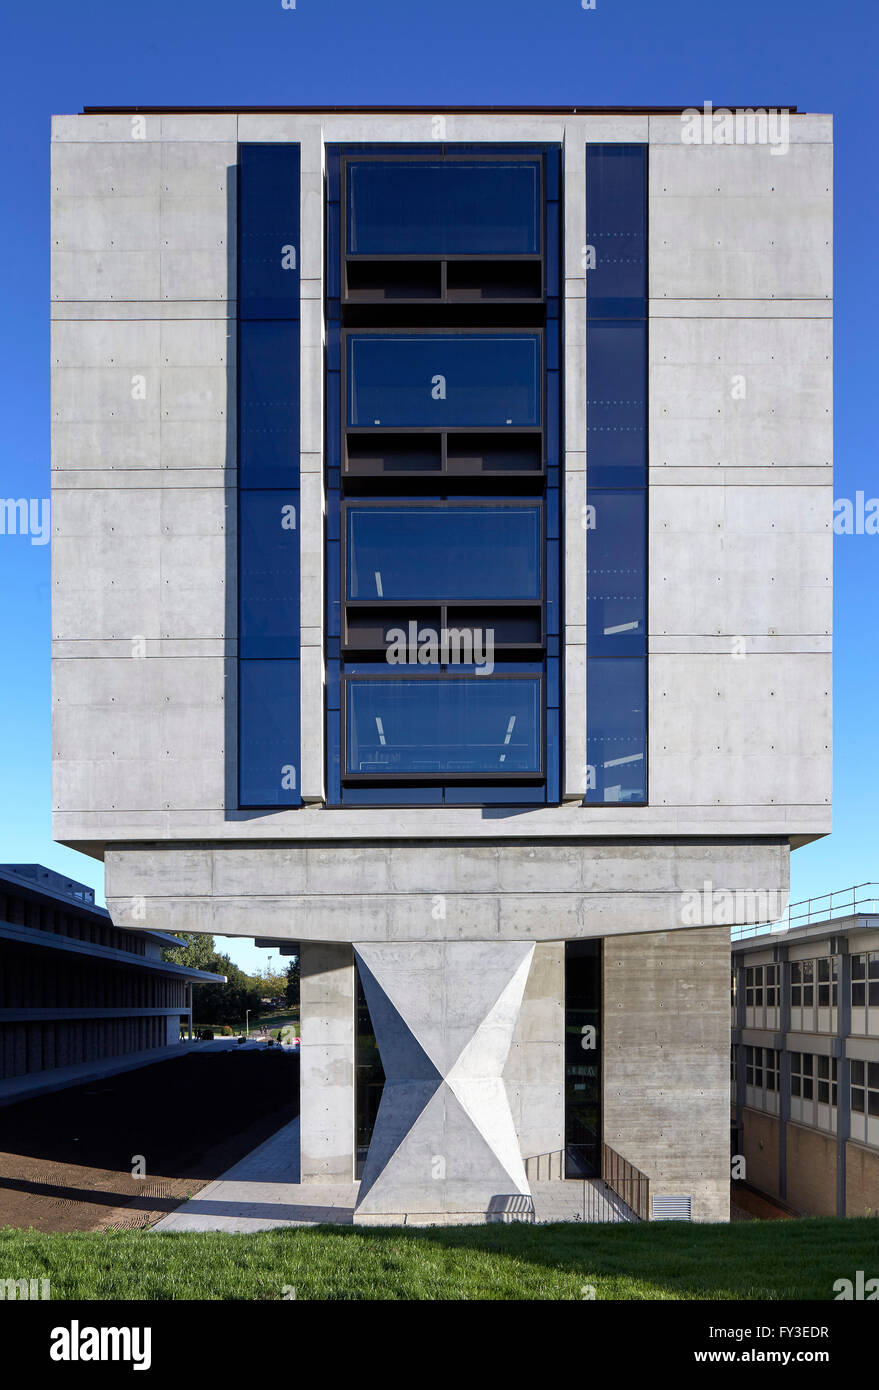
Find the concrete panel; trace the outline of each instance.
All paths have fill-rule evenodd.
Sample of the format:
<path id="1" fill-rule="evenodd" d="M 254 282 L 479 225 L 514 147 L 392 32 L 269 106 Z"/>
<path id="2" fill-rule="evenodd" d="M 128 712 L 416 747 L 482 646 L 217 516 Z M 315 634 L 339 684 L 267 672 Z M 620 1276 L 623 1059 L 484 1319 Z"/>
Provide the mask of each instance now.
<path id="1" fill-rule="evenodd" d="M 57 321 L 52 324 L 51 344 L 54 394 L 63 393 L 64 372 L 71 370 L 84 372 L 88 369 L 121 370 L 158 366 L 161 358 L 161 324 L 148 318 L 137 322 L 97 319 L 92 321 Z"/>
<path id="2" fill-rule="evenodd" d="M 830 634 L 832 627 L 832 488 L 827 487 L 666 487 L 656 489 L 651 499 L 649 557 L 651 581 L 651 633 L 655 636 L 672 633 L 757 635 L 796 634 Z M 727 644 L 727 651 L 747 656 L 747 644 Z"/>
<path id="3" fill-rule="evenodd" d="M 833 115 L 812 113 L 788 114 L 787 138 L 790 144 L 819 144 L 832 142 Z M 669 144 L 678 146 L 682 144 L 682 131 L 684 124 L 680 115 L 650 115 L 649 126 L 651 144 Z M 785 111 L 785 107 L 765 108 L 731 108 L 744 110 L 751 109 L 781 112 Z M 716 146 L 711 148 L 729 150 L 736 146 Z M 774 162 L 778 162 L 786 157 L 780 154 L 773 157 Z M 685 146 L 692 151 L 699 146 Z M 695 111 L 701 108 L 687 108 Z"/>
<path id="4" fill-rule="evenodd" d="M 159 194 L 127 197 L 118 194 L 103 199 L 89 193 L 85 196 L 55 196 L 53 200 L 53 252 L 138 251 L 159 249 Z"/>
<path id="5" fill-rule="evenodd" d="M 59 249 L 52 254 L 52 299 L 69 301 L 86 300 L 153 300 L 161 298 L 160 254 L 158 249 L 138 251 L 66 251 Z"/>
<path id="6" fill-rule="evenodd" d="M 221 807 L 223 803 L 224 733 L 222 659 L 138 659 L 136 643 L 128 660 L 88 661 L 71 660 L 58 663 L 53 696 L 53 770 L 56 805 L 107 806 L 130 810 Z"/>
<path id="7" fill-rule="evenodd" d="M 362 942 L 355 949 L 362 982 L 387 1078 L 358 1196 L 354 1223 L 377 1217 L 413 1221 L 487 1219 L 498 1197 L 530 1193 L 502 1076 L 518 1015 L 534 948 L 526 943 L 369 945 Z"/>
<path id="8" fill-rule="evenodd" d="M 160 145 L 154 142 L 126 140 L 120 143 L 109 143 L 87 139 L 78 143 L 53 143 L 51 150 L 51 185 L 53 194 L 63 197 L 85 197 L 124 198 L 158 195 L 160 191 L 160 174 L 163 156 Z"/>
<path id="9" fill-rule="evenodd" d="M 230 280 L 228 255 L 224 238 L 218 235 L 215 241 L 202 249 L 170 250 L 162 251 L 160 274 L 161 290 L 160 297 L 167 300 L 200 300 L 206 298 L 221 300 L 235 295 Z"/>
<path id="10" fill-rule="evenodd" d="M 833 316 L 832 303 L 828 300 L 771 298 L 722 299 L 714 298 L 650 298 L 649 303 L 650 318 L 723 318 L 736 319 L 744 317 L 777 320 L 796 319 L 807 320 L 818 319 L 831 320 Z"/>
<path id="11" fill-rule="evenodd" d="M 301 1180 L 312 1183 L 352 1182 L 354 1178 L 355 1150 L 355 979 L 352 947 L 305 944 L 301 948 L 301 1047 L 300 1052 Z"/>
<path id="12" fill-rule="evenodd" d="M 235 141 L 178 141 L 163 139 L 160 147 L 160 190 L 162 194 L 187 199 L 194 197 L 225 196 L 229 190 L 230 170 L 234 171 L 237 166 L 237 146 Z"/>
<path id="13" fill-rule="evenodd" d="M 795 198 L 831 196 L 833 176 L 833 152 L 831 143 L 820 146 L 798 144 L 783 154 L 773 152 L 773 146 L 767 144 L 683 145 L 679 141 L 677 146 L 659 143 L 649 154 L 649 195 L 656 200 L 666 196 L 716 199 L 718 194 L 726 198 L 752 198 L 770 195 Z"/>
<path id="14" fill-rule="evenodd" d="M 147 922 L 158 929 L 209 930 L 218 935 L 253 935 L 253 922 L 258 916 L 261 936 L 290 940 L 373 941 L 431 941 L 562 940 L 611 934 L 685 930 L 698 923 L 755 920 L 770 913 L 762 908 L 787 899 L 787 845 L 739 843 L 647 844 L 635 842 L 613 845 L 475 847 L 450 845 L 313 846 L 296 858 L 289 887 L 274 863 L 277 847 L 234 848 L 230 886 L 222 865 L 231 849 L 214 847 L 213 896 L 202 902 L 188 900 L 175 889 L 175 854 L 172 848 L 106 850 L 106 893 L 113 912 L 134 897 L 148 900 Z M 466 883 L 479 874 L 480 861 L 490 866 L 481 887 L 454 887 L 459 864 Z M 409 889 L 400 885 L 413 882 L 416 861 L 421 866 L 420 882 Z M 303 825 L 316 813 L 302 812 L 299 819 Z M 182 925 L 197 920 L 210 925 Z"/>
<path id="15" fill-rule="evenodd" d="M 652 656 L 649 668 L 649 744 L 651 803 L 720 805 L 763 802 L 793 805 L 830 803 L 831 671 L 829 656 L 768 656 L 753 654 L 743 660 L 711 655 Z"/>
<path id="16" fill-rule="evenodd" d="M 155 115 L 111 114 L 96 115 L 56 115 L 52 117 L 52 140 L 63 142 L 112 142 L 128 146 L 161 140 L 161 116 Z"/>
<path id="17" fill-rule="evenodd" d="M 730 1160 L 729 1155 L 729 986 L 730 952 L 728 931 L 721 926 L 693 931 L 617 938 L 605 945 L 603 965 L 603 1012 L 604 1016 L 603 1077 L 604 1141 L 649 1177 L 651 1195 L 691 1195 L 694 1221 L 726 1221 L 729 1217 Z"/>
<path id="18" fill-rule="evenodd" d="M 508 1059 L 504 1071 L 504 1080 L 522 1155 L 525 1159 L 558 1153 L 564 1148 L 564 1041 L 565 959 L 563 942 L 546 942 L 536 946 Z"/>
<path id="19" fill-rule="evenodd" d="M 97 490 L 55 489 L 53 525 L 58 571 L 65 579 L 56 581 L 53 597 L 53 636 L 60 638 L 130 638 L 136 647 L 137 637 L 222 637 L 226 627 L 225 588 L 216 578 L 224 567 L 226 512 L 222 489 L 103 489 Z"/>

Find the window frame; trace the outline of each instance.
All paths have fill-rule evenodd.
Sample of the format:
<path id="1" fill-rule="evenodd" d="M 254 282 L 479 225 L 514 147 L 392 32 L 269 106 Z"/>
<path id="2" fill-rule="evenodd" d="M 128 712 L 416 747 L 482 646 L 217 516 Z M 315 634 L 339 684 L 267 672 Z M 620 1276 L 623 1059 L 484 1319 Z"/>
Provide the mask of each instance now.
<path id="1" fill-rule="evenodd" d="M 539 607 L 541 611 L 541 630 L 545 629 L 543 618 L 546 599 L 546 518 L 545 497 L 462 497 L 434 499 L 427 498 L 365 497 L 350 496 L 342 499 L 340 506 L 341 528 L 341 595 L 344 606 L 353 610 L 380 608 L 390 610 L 407 608 L 416 609 L 447 607 L 462 608 L 512 608 Z M 348 516 L 351 511 L 382 510 L 407 510 L 449 511 L 462 508 L 499 510 L 503 508 L 537 511 L 539 528 L 539 597 L 514 599 L 441 597 L 433 598 L 370 598 L 356 599 L 348 597 Z"/>
<path id="2" fill-rule="evenodd" d="M 386 154 L 380 153 L 340 154 L 340 239 L 342 278 L 341 285 L 347 287 L 345 267 L 347 261 L 454 261 L 474 262 L 497 261 L 544 261 L 546 252 L 545 206 L 547 201 L 547 182 L 544 152 L 502 154 L 496 151 L 454 151 L 446 154 L 445 142 L 438 142 L 437 153 L 410 154 L 403 151 Z M 371 253 L 351 252 L 348 248 L 348 167 L 365 163 L 400 164 L 435 164 L 440 162 L 447 165 L 481 163 L 521 163 L 538 165 L 537 219 L 539 238 L 539 251 L 530 253 L 450 253 L 446 252 L 424 253 Z"/>
<path id="3" fill-rule="evenodd" d="M 349 477 L 347 435 L 372 436 L 384 434 L 421 436 L 486 434 L 500 436 L 521 434 L 544 435 L 547 427 L 547 374 L 546 331 L 544 325 L 527 324 L 521 325 L 448 327 L 417 323 L 403 327 L 396 324 L 379 327 L 343 326 L 340 333 L 340 370 L 341 426 L 344 452 L 342 462 L 343 473 Z M 538 349 L 538 423 L 533 425 L 514 424 L 462 425 L 437 424 L 433 425 L 354 425 L 348 423 L 349 403 L 348 341 L 353 337 L 378 337 L 383 339 L 419 336 L 465 338 L 507 338 L 527 336 L 536 338 Z M 441 479 L 446 475 L 443 470 L 435 475 Z"/>
<path id="4" fill-rule="evenodd" d="M 343 672 L 340 679 L 341 721 L 341 785 L 364 786 L 415 785 L 419 784 L 502 785 L 506 783 L 537 784 L 546 781 L 546 741 L 545 672 L 527 673 L 498 671 L 496 667 L 491 675 L 477 675 L 453 670 L 438 672 L 426 669 L 422 672 L 401 671 L 397 674 Z M 471 680 L 485 684 L 499 680 L 522 680 L 538 684 L 538 724 L 537 743 L 540 763 L 539 770 L 528 772 L 517 770 L 489 773 L 469 772 L 353 773 L 346 770 L 349 741 L 348 726 L 348 690 L 350 685 L 383 681 L 391 683 L 445 681 L 450 679 Z"/>

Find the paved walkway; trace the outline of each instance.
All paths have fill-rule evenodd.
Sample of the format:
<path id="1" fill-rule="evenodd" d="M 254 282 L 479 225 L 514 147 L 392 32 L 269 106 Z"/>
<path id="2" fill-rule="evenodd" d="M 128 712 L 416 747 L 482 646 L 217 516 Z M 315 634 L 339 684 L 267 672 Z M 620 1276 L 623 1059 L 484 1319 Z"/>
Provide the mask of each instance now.
<path id="1" fill-rule="evenodd" d="M 292 1226 L 306 1226 L 324 1223 L 351 1225 L 359 1183 L 332 1185 L 300 1182 L 299 1147 L 299 1118 L 274 1134 L 220 1177 L 151 1228 L 154 1232 L 193 1231 L 246 1232 Z M 577 1181 L 544 1181 L 531 1183 L 536 1222 L 627 1220 L 626 1207 L 602 1184 Z"/>
<path id="2" fill-rule="evenodd" d="M 152 1229 L 159 1232 L 176 1231 L 208 1231 L 245 1232 L 289 1226 L 313 1225 L 325 1222 L 351 1225 L 358 1184 L 331 1185 L 300 1182 L 299 1149 L 299 1118 L 282 1128 L 176 1211 L 158 1222 Z"/>

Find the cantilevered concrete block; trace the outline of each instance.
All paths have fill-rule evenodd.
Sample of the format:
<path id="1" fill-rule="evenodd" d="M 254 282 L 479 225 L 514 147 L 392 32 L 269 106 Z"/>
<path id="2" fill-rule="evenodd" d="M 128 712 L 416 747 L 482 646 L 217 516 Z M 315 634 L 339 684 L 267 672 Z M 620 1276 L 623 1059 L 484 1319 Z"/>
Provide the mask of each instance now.
<path id="1" fill-rule="evenodd" d="M 360 1188 L 354 1221 L 384 1223 L 391 1219 L 416 1224 L 477 1222 L 489 1219 L 500 1198 L 531 1196 L 502 1074 L 510 1048 L 535 947 L 527 943 L 459 943 L 363 944 L 354 951 L 387 1078 Z"/>

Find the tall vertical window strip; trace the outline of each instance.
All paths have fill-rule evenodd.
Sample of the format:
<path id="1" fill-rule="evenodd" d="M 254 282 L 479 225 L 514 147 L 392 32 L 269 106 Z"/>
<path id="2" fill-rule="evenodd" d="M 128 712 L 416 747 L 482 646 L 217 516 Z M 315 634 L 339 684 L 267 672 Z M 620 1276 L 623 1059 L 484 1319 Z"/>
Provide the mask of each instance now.
<path id="1" fill-rule="evenodd" d="M 299 333 L 300 299 L 300 146 L 287 144 L 240 145 L 238 219 L 238 717 L 239 804 L 245 808 L 300 806 L 299 451 L 300 396 Z"/>
<path id="2" fill-rule="evenodd" d="M 355 1022 L 356 1044 L 355 1106 L 356 1116 L 356 1158 L 355 1179 L 361 1179 L 385 1085 L 385 1075 L 365 994 L 358 969 L 355 964 L 356 990 L 356 1011 Z"/>
<path id="3" fill-rule="evenodd" d="M 586 1178 L 600 1175 L 602 1131 L 601 1120 L 601 941 L 594 939 L 567 943 L 565 950 L 565 1176 L 569 1178 Z"/>
<path id="4" fill-rule="evenodd" d="M 647 799 L 647 241 L 647 146 L 615 144 L 586 146 L 586 299 L 587 641 L 586 711 L 587 735 L 586 803 L 644 803 Z"/>
<path id="5" fill-rule="evenodd" d="M 327 782 L 331 805 L 541 804 L 559 799 L 559 239 L 560 153 L 557 147 L 355 146 L 327 147 Z"/>

